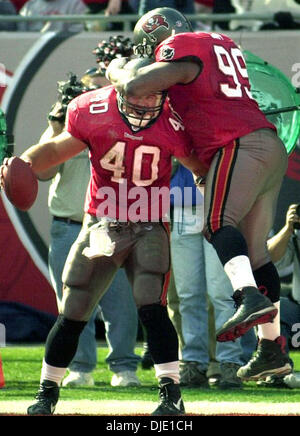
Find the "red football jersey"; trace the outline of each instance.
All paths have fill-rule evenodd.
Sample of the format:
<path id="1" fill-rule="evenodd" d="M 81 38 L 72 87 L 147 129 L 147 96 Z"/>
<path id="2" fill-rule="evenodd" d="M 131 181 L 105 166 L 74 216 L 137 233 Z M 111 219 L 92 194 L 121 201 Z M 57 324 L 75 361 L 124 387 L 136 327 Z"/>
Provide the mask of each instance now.
<path id="1" fill-rule="evenodd" d="M 200 59 L 203 65 L 202 71 L 196 79 L 189 84 L 172 86 L 168 92 L 173 108 L 182 117 L 186 129 L 192 138 L 193 146 L 202 160 L 209 164 L 217 149 L 231 142 L 236 139 L 260 128 L 270 128 L 276 130 L 275 126 L 268 121 L 251 95 L 250 85 L 245 62 L 242 52 L 230 38 L 222 34 L 201 32 L 181 33 L 168 38 L 159 45 L 156 50 L 156 61 L 174 61 L 188 56 Z"/>
<path id="2" fill-rule="evenodd" d="M 185 157 L 190 154 L 188 140 L 182 124 L 172 111 L 166 100 L 162 113 L 152 125 L 134 133 L 119 111 L 116 96 L 116 92 L 111 85 L 103 88 L 85 93 L 72 100 L 68 107 L 66 126 L 68 133 L 88 144 L 91 163 L 91 177 L 86 199 L 85 211 L 99 217 L 106 216 L 124 221 L 157 221 L 164 216 L 169 207 L 169 185 L 171 173 L 171 156 Z"/>

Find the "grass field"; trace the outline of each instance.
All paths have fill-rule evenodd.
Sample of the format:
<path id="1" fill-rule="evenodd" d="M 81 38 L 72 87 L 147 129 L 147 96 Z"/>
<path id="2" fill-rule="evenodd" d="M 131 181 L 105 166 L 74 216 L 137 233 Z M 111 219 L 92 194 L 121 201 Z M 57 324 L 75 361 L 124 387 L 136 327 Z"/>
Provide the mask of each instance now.
<path id="1" fill-rule="evenodd" d="M 60 414 L 101 415 L 124 415 L 149 414 L 155 407 L 158 398 L 157 385 L 153 370 L 143 370 L 139 368 L 137 373 L 142 383 L 142 387 L 120 388 L 114 388 L 110 386 L 111 373 L 107 368 L 105 361 L 108 349 L 101 344 L 98 348 L 98 365 L 94 372 L 95 386 L 82 388 L 62 388 L 56 413 Z M 300 389 L 270 388 L 259 387 L 253 382 L 244 383 L 244 389 L 223 391 L 213 388 L 208 389 L 182 388 L 187 414 L 196 415 L 243 414 L 290 415 L 300 415 Z M 43 346 L 9 346 L 1 349 L 1 353 L 6 386 L 0 390 L 0 414 L 26 414 L 26 409 L 32 402 L 38 387 L 42 360 L 44 350 Z M 291 355 L 295 363 L 295 370 L 300 371 L 300 352 L 292 352 Z M 141 348 L 137 347 L 136 352 L 141 354 Z"/>

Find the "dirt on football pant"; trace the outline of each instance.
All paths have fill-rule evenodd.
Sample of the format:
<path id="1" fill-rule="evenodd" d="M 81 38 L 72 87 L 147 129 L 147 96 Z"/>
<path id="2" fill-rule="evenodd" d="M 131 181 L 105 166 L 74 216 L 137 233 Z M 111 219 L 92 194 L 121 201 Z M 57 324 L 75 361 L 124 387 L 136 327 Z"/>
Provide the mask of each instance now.
<path id="1" fill-rule="evenodd" d="M 63 289 L 62 312 L 67 318 L 75 320 L 88 320 L 95 307 L 110 285 L 117 271 L 122 265 L 125 269 L 130 283 L 132 287 L 135 300 L 138 307 L 150 304 L 165 304 L 170 265 L 170 256 L 168 231 L 162 223 L 122 223 L 110 222 L 108 228 L 108 235 L 113 246 L 113 253 L 108 256 L 103 255 L 97 256 L 93 250 L 86 250 L 91 248 L 91 229 L 98 225 L 97 218 L 87 214 L 84 219 L 82 229 L 77 239 L 73 245 L 68 256 L 63 273 Z M 95 256 L 90 258 L 83 254 L 83 252 Z M 112 250 L 110 242 L 107 249 Z M 101 236 L 99 240 L 107 241 Z M 107 222 L 102 221 L 105 227 Z"/>

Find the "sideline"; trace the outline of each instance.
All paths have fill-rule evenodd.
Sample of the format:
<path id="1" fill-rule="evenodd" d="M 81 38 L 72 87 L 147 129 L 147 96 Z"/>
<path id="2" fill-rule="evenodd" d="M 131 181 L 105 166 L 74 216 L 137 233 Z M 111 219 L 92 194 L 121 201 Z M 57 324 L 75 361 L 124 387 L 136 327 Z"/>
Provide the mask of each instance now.
<path id="1" fill-rule="evenodd" d="M 218 402 L 200 401 L 198 402 L 185 402 L 185 406 L 187 415 L 209 416 L 210 415 L 252 415 L 287 416 L 300 416 L 299 404 L 297 402 L 293 403 L 269 403 L 259 402 L 255 403 L 245 402 Z M 62 415 L 79 415 L 88 416 L 92 415 L 101 416 L 121 416 L 150 415 L 156 403 L 149 401 L 122 401 L 112 400 L 108 401 L 76 400 L 68 401 L 60 400 L 56 408 L 55 414 Z M 26 415 L 26 409 L 33 401 L 0 401 L 0 414 L 17 414 Z"/>

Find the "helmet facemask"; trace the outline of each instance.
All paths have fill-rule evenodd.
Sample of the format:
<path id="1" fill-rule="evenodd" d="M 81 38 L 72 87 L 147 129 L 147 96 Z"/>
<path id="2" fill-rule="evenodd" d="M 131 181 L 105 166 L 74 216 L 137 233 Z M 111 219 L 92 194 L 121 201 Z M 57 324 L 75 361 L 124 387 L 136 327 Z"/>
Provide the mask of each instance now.
<path id="1" fill-rule="evenodd" d="M 162 110 L 164 102 L 166 97 L 166 93 L 160 92 L 145 97 L 139 98 L 127 97 L 123 95 L 118 94 L 118 108 L 120 112 L 125 118 L 131 129 L 135 132 L 150 126 L 152 125 L 159 116 Z"/>
<path id="2" fill-rule="evenodd" d="M 146 38 L 143 38 L 143 42 L 133 46 L 133 51 L 136 56 L 145 57 L 149 57 L 149 58 L 153 57 L 156 45 L 148 43 Z"/>

